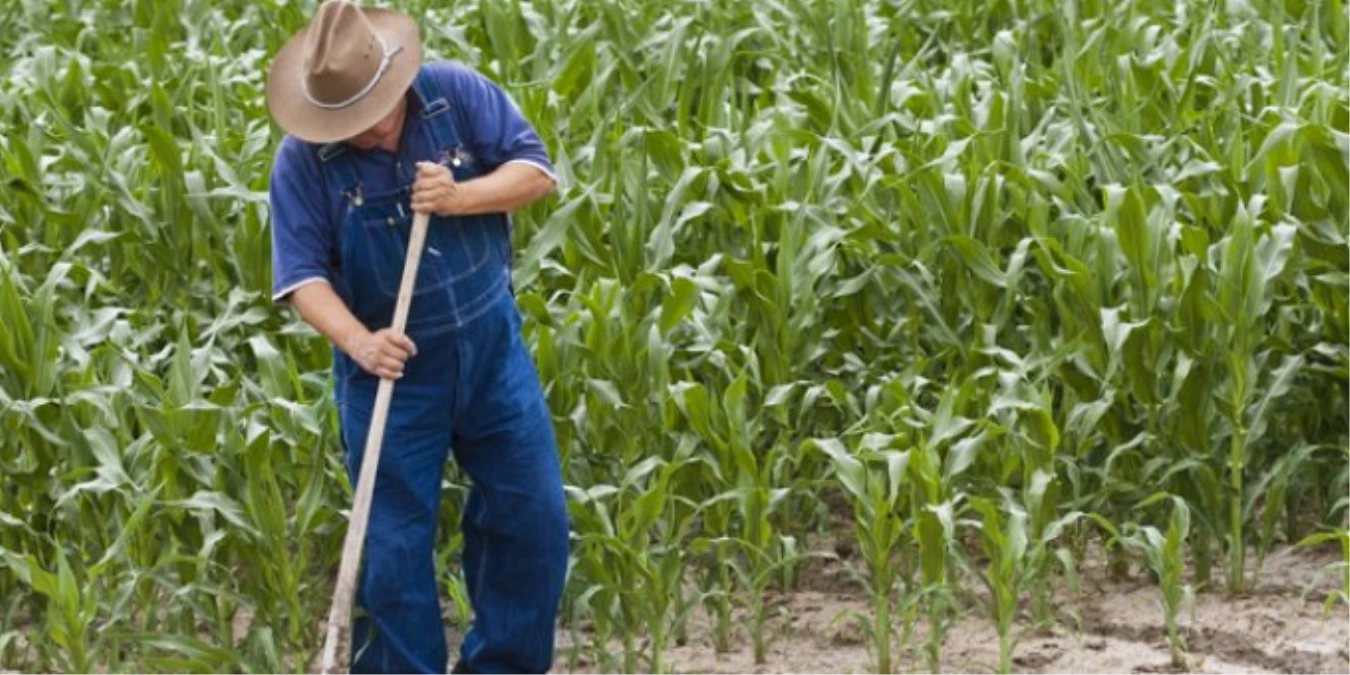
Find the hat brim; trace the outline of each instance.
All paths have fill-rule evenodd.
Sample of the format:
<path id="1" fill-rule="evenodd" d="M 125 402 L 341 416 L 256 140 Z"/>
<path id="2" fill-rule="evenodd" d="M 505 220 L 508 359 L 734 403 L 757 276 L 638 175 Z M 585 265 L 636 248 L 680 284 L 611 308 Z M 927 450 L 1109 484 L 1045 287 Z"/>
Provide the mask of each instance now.
<path id="1" fill-rule="evenodd" d="M 363 12 L 390 48 L 401 46 L 401 50 L 392 57 L 389 68 L 370 92 L 351 106 L 339 109 L 328 109 L 310 104 L 304 92 L 303 48 L 309 27 L 290 38 L 278 52 L 270 66 L 267 87 L 267 99 L 269 110 L 277 124 L 289 134 L 311 143 L 329 143 L 348 139 L 370 128 L 387 115 L 404 96 L 416 77 L 422 61 L 422 47 L 416 23 L 410 17 L 395 11 L 376 8 L 361 8 Z"/>

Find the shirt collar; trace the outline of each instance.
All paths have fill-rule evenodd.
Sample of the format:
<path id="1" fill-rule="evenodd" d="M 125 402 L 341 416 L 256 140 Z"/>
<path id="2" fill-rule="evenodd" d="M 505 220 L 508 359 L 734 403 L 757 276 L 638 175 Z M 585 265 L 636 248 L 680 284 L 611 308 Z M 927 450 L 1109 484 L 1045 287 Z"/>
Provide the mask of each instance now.
<path id="1" fill-rule="evenodd" d="M 407 93 L 405 95 L 408 103 L 407 110 L 408 116 L 411 117 L 411 113 L 419 112 L 425 108 L 427 104 L 422 98 L 421 94 L 415 88 L 410 86 Z"/>

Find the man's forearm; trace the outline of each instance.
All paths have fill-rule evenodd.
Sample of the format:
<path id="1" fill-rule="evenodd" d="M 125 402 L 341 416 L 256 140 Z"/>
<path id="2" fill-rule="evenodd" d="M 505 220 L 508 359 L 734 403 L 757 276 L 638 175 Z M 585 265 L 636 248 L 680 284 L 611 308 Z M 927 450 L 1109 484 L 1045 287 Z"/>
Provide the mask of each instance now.
<path id="1" fill-rule="evenodd" d="M 307 323 L 346 353 L 351 354 L 356 340 L 368 333 L 368 329 L 356 318 L 330 285 L 325 282 L 308 283 L 293 291 L 290 297 L 290 303 Z"/>
<path id="2" fill-rule="evenodd" d="M 457 184 L 457 188 L 461 193 L 457 211 L 461 215 L 496 213 L 508 213 L 527 205 L 546 196 L 555 189 L 554 180 L 537 167 L 523 163 L 506 163 L 487 175 Z"/>

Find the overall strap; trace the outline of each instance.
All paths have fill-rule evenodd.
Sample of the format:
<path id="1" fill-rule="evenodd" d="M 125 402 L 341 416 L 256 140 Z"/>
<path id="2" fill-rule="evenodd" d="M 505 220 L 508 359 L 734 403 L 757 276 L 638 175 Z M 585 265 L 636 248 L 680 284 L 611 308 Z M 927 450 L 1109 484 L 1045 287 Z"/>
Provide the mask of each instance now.
<path id="1" fill-rule="evenodd" d="M 423 104 L 421 116 L 434 147 L 440 149 L 449 149 L 447 159 L 453 168 L 459 166 L 458 154 L 462 149 L 461 141 L 455 125 L 449 99 L 424 64 L 414 81 L 413 87 Z M 508 264 L 513 264 L 515 257 L 515 251 L 509 244 L 513 236 L 514 224 L 509 215 L 504 215 L 505 233 L 508 244 Z M 510 291 L 514 294 L 513 284 Z"/>
<path id="2" fill-rule="evenodd" d="M 460 147 L 460 139 L 454 123 L 449 100 L 445 93 L 432 75 L 428 67 L 424 65 L 419 71 L 413 83 L 413 88 L 422 101 L 421 117 L 435 149 L 453 149 L 457 151 Z"/>
<path id="3" fill-rule="evenodd" d="M 318 158 L 323 169 L 332 172 L 339 188 L 352 204 L 360 206 L 363 200 L 362 184 L 353 164 L 351 155 L 344 143 L 340 142 L 325 144 L 318 150 Z"/>

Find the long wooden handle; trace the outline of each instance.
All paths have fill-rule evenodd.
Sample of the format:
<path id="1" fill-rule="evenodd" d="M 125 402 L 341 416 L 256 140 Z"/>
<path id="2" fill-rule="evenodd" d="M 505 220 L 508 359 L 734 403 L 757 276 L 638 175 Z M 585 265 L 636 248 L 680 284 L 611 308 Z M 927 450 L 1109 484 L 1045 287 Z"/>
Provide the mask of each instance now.
<path id="1" fill-rule="evenodd" d="M 362 556 L 380 453 L 395 381 L 382 378 L 379 383 L 347 533 L 344 544 L 322 657 L 322 673 L 348 673 L 351 613 L 356 586 L 356 579 Z M 414 216 L 403 274 L 393 320 L 393 330 L 402 333 L 405 327 L 429 221 L 429 214 L 419 213 Z"/>

